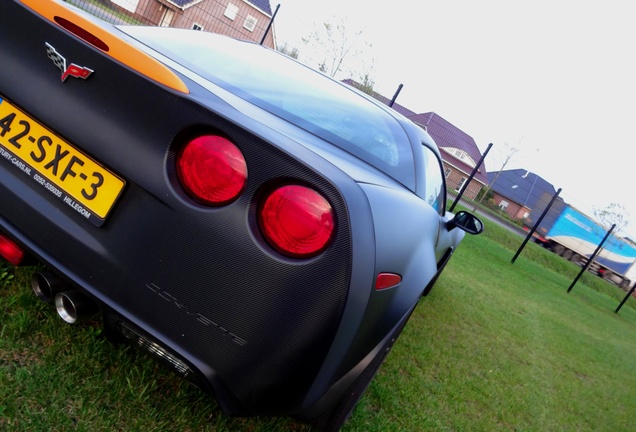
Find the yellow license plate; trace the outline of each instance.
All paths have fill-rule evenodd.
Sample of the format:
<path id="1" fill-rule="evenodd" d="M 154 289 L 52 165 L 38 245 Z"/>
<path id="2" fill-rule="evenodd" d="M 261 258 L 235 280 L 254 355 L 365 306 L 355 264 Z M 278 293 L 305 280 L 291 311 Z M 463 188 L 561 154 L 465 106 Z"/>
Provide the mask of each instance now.
<path id="1" fill-rule="evenodd" d="M 0 160 L 5 160 L 60 199 L 82 216 L 98 226 L 102 225 L 121 193 L 125 185 L 123 180 L 66 141 L 60 138 L 31 117 L 0 96 Z"/>

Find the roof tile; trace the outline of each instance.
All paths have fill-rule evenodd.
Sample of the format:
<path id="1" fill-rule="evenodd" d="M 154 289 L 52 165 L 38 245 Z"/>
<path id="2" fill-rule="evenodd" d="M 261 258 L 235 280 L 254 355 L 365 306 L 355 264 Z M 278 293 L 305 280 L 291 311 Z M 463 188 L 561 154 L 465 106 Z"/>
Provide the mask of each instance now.
<path id="1" fill-rule="evenodd" d="M 495 180 L 492 186 L 492 190 L 498 194 L 503 196 L 518 204 L 523 205 L 531 209 L 535 213 L 543 210 L 549 201 L 556 192 L 554 186 L 536 174 L 523 169 L 512 169 L 499 172 L 489 172 L 488 176 L 491 181 Z"/>

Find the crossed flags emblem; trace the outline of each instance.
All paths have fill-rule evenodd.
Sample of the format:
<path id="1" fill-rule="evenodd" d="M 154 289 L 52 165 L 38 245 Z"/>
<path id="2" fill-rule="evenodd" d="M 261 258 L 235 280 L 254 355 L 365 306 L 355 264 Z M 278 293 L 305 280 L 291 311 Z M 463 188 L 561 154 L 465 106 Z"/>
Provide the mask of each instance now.
<path id="1" fill-rule="evenodd" d="M 68 76 L 72 76 L 76 78 L 80 78 L 85 79 L 89 77 L 93 72 L 91 69 L 79 66 L 73 63 L 67 68 L 66 63 L 66 59 L 55 50 L 55 48 L 48 43 L 45 43 L 47 51 L 47 56 L 52 60 L 56 67 L 60 69 L 62 73 L 61 80 L 64 82 Z"/>

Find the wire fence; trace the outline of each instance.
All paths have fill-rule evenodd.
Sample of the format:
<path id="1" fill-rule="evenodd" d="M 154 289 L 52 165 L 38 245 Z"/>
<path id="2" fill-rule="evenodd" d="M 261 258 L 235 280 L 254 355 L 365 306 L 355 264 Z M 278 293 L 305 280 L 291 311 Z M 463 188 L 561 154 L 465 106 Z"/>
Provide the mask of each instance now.
<path id="1" fill-rule="evenodd" d="M 633 285 L 636 278 L 636 244 L 633 240 L 614 230 L 624 217 L 619 207 L 590 211 L 580 202 L 567 201 L 560 196 L 561 191 L 536 174 L 523 169 L 509 169 L 489 173 L 490 184 L 483 189 L 478 201 L 494 211 L 519 224 L 532 235 L 535 241 L 563 258 L 587 269 L 626 290 Z"/>
<path id="2" fill-rule="evenodd" d="M 285 8 L 269 0 L 63 0 L 114 25 L 139 25 L 166 26 L 212 32 L 243 40 L 251 41 L 282 52 L 332 76 L 339 72 L 338 78 L 353 78 L 372 85 L 369 78 L 374 66 L 374 60 L 360 54 L 358 49 L 348 53 L 348 62 L 355 63 L 342 73 L 341 65 L 332 53 L 324 53 L 311 44 L 325 28 L 325 22 L 316 23 L 311 16 L 289 16 L 288 20 L 294 21 L 296 28 L 304 29 L 302 34 L 287 34 L 288 40 L 281 39 L 276 33 L 277 13 L 281 8 L 281 15 L 290 13 Z M 334 20 L 332 31 L 337 32 L 344 29 L 344 23 Z M 358 42 L 362 48 L 369 48 L 362 37 Z M 347 28 L 347 34 L 338 34 L 333 37 L 347 38 L 350 34 Z M 338 44 L 351 43 L 342 39 Z M 329 44 L 322 40 L 318 44 Z M 350 31 L 355 35 L 357 31 Z"/>
<path id="3" fill-rule="evenodd" d="M 271 48 L 275 48 L 274 34 L 270 26 L 275 13 L 268 0 L 259 0 L 249 1 L 237 0 L 228 3 L 227 0 L 74 0 L 63 0 L 68 3 L 78 7 L 108 22 L 118 25 L 144 25 L 174 27 L 212 32 L 229 36 L 234 38 L 253 41 L 262 44 Z"/>

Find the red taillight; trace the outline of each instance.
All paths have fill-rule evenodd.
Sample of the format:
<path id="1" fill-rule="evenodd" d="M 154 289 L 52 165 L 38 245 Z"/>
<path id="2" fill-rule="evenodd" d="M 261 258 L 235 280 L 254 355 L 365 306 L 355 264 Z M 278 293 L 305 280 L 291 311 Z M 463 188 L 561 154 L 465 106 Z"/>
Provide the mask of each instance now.
<path id="1" fill-rule="evenodd" d="M 377 276 L 375 288 L 377 290 L 382 290 L 394 287 L 400 284 L 402 279 L 400 275 L 392 273 L 381 273 Z"/>
<path id="2" fill-rule="evenodd" d="M 247 180 L 247 165 L 242 153 L 234 144 L 225 138 L 219 136 L 205 135 L 194 139 L 185 146 L 178 156 L 177 161 L 177 172 L 182 185 L 191 197 L 204 204 L 213 205 L 222 205 L 232 202 L 240 195 L 244 188 Z"/>
<path id="3" fill-rule="evenodd" d="M 327 247 L 335 232 L 335 221 L 332 207 L 324 197 L 314 190 L 307 187 L 296 185 L 287 185 L 274 190 L 265 200 L 259 214 L 259 225 L 264 236 L 267 240 L 276 250 L 285 255 L 296 258 L 304 258 L 316 255 Z"/>
<path id="4" fill-rule="evenodd" d="M 19 265 L 22 261 L 24 257 L 24 251 L 16 244 L 1 234 L 0 235 L 0 255 L 5 259 L 11 264 L 15 266 Z"/>

